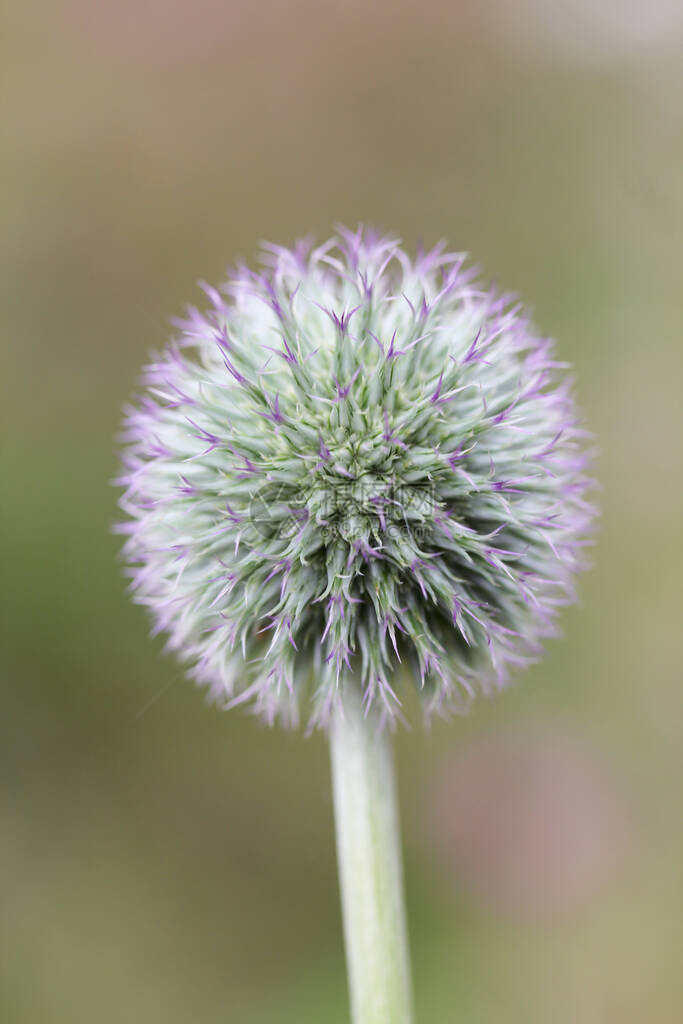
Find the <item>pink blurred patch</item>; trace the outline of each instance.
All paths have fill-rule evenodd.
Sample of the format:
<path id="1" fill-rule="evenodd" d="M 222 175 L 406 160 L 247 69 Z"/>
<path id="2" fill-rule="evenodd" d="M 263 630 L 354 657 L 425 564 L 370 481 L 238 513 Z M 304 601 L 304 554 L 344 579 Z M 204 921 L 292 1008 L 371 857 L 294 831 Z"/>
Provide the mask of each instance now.
<path id="1" fill-rule="evenodd" d="M 72 0 L 77 14 L 85 28 L 96 41 L 108 49 L 132 57 L 162 61 L 172 61 L 195 57 L 212 51 L 226 41 L 240 35 L 250 23 L 258 22 L 264 10 L 270 8 L 272 0 L 264 0 L 259 4 L 250 4 L 248 0 L 138 0 L 103 0 L 94 4 L 88 0 Z"/>
<path id="2" fill-rule="evenodd" d="M 439 859 L 458 886 L 492 910 L 521 917 L 545 915 L 566 911 L 588 899 L 610 875 L 627 848 L 629 829 L 624 797 L 602 759 L 583 742 L 550 728 L 511 729 L 471 741 L 441 764 L 429 804 L 428 830 Z"/>

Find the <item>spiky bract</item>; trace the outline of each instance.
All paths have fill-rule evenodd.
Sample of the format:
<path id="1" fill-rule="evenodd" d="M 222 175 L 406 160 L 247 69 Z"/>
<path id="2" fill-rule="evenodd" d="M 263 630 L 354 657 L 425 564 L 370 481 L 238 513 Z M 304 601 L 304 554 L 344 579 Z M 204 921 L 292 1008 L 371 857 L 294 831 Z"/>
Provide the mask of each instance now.
<path id="1" fill-rule="evenodd" d="M 241 266 L 219 290 L 204 285 L 211 309 L 203 313 L 191 308 L 176 340 L 144 370 L 145 394 L 127 413 L 123 508 L 129 516 L 125 549 L 137 601 L 150 607 L 157 628 L 217 699 L 229 705 L 248 701 L 269 720 L 297 721 L 302 699 L 310 700 L 309 722 L 324 725 L 345 681 L 353 675 L 367 702 L 389 720 L 398 713 L 401 689 L 411 672 L 428 712 L 462 707 L 478 689 L 491 692 L 505 683 L 509 667 L 532 661 L 553 629 L 557 607 L 570 600 L 592 517 L 585 443 L 564 365 L 556 361 L 553 342 L 533 332 L 530 319 L 509 295 L 478 286 L 462 255 L 435 249 L 411 260 L 393 239 L 344 230 L 319 249 L 301 242 L 292 251 L 267 245 L 259 273 Z"/>

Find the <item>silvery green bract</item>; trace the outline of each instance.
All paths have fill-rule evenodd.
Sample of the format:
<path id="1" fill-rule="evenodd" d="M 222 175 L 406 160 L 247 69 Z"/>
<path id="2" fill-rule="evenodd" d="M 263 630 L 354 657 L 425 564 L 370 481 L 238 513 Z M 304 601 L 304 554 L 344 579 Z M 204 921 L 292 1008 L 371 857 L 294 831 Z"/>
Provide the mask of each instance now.
<path id="1" fill-rule="evenodd" d="M 247 701 L 269 721 L 297 722 L 303 705 L 308 723 L 324 725 L 350 678 L 386 722 L 399 715 L 402 688 L 413 678 L 428 713 L 462 708 L 478 689 L 490 694 L 507 681 L 509 668 L 534 660 L 553 629 L 558 607 L 574 598 L 573 583 L 592 524 L 586 447 L 565 366 L 512 297 L 478 285 L 463 256 L 435 249 L 411 259 L 395 241 L 366 231 L 342 231 L 318 249 L 301 242 L 292 250 L 266 245 L 260 272 L 240 267 L 220 289 L 204 286 L 211 307 L 203 313 L 191 308 L 174 342 L 145 369 L 143 397 L 126 414 L 122 509 L 127 513 L 125 553 L 135 598 L 150 609 L 157 629 L 218 701 L 228 706 Z"/>

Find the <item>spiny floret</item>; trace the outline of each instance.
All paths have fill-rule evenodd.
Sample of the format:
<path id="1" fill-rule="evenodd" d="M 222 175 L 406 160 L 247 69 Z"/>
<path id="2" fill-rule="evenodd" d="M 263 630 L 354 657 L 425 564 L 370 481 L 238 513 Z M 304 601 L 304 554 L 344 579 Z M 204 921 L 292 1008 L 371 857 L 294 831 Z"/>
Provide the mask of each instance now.
<path id="1" fill-rule="evenodd" d="M 269 721 L 297 722 L 302 701 L 310 700 L 309 723 L 325 725 L 345 683 L 353 677 L 386 721 L 399 715 L 400 690 L 412 674 L 428 712 L 462 708 L 478 689 L 490 693 L 506 683 L 509 668 L 534 660 L 553 631 L 557 608 L 570 600 L 592 522 L 584 431 L 576 414 L 565 365 L 556 361 L 553 342 L 533 332 L 531 321 L 511 296 L 478 286 L 463 256 L 436 248 L 411 260 L 395 241 L 366 231 L 344 231 L 319 248 L 301 242 L 292 250 L 266 245 L 260 272 L 241 266 L 219 290 L 202 284 L 211 305 L 206 313 L 191 307 L 175 341 L 145 368 L 143 397 L 126 414 L 122 509 L 127 513 L 125 552 L 136 600 L 150 608 L 156 627 L 216 699 L 228 706 L 248 702 Z"/>

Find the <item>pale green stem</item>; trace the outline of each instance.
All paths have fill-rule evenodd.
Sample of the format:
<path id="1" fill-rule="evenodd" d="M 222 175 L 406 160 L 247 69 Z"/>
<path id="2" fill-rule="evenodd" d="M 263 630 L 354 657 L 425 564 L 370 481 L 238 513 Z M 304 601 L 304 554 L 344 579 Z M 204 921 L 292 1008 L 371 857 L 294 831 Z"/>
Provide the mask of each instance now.
<path id="1" fill-rule="evenodd" d="M 375 716 L 365 716 L 356 689 L 348 685 L 342 706 L 335 711 L 330 729 L 330 741 L 338 860 L 346 953 L 353 1024 L 411 1024 L 413 1017 L 406 921 L 404 903 L 399 825 L 390 737 L 386 729 L 380 731 Z"/>

